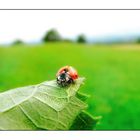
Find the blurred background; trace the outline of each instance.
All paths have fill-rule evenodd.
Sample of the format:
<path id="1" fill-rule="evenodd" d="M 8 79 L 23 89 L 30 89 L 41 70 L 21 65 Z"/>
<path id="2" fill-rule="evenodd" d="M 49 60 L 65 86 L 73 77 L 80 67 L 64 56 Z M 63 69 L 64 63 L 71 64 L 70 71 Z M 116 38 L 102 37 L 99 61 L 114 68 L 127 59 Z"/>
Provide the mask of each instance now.
<path id="1" fill-rule="evenodd" d="M 13 88 L 40 83 L 41 82 L 54 79 L 57 71 L 61 66 L 70 65 L 77 69 L 80 76 L 86 78 L 84 86 L 79 90 L 91 96 L 87 101 L 89 105 L 88 111 L 95 116 L 102 116 L 101 123 L 97 126 L 97 130 L 135 130 L 140 129 L 140 123 L 139 119 L 140 115 L 140 21 L 138 18 L 140 14 L 140 11 L 102 11 L 90 11 L 92 10 L 84 11 L 80 10 L 66 11 L 62 10 L 46 11 L 15 11 L 0 11 L 0 92 Z"/>

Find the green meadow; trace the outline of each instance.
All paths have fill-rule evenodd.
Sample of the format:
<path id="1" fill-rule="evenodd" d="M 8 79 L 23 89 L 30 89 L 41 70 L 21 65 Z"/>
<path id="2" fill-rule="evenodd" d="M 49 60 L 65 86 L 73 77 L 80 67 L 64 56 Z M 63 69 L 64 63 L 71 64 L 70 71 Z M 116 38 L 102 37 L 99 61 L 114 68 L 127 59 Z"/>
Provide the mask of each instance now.
<path id="1" fill-rule="evenodd" d="M 0 47 L 0 92 L 13 88 L 29 85 L 36 84 L 47 80 L 51 80 L 56 78 L 56 73 L 59 68 L 66 65 L 70 65 L 74 67 L 78 70 L 79 76 L 86 78 L 85 83 L 81 88 L 81 92 L 87 93 L 91 97 L 87 101 L 89 105 L 88 111 L 95 116 L 102 116 L 101 122 L 97 126 L 97 130 L 125 130 L 140 129 L 140 46 L 131 44 L 98 45 L 94 45 L 71 43 L 62 43 L 50 43 L 35 45 L 17 45 L 9 47 Z"/>

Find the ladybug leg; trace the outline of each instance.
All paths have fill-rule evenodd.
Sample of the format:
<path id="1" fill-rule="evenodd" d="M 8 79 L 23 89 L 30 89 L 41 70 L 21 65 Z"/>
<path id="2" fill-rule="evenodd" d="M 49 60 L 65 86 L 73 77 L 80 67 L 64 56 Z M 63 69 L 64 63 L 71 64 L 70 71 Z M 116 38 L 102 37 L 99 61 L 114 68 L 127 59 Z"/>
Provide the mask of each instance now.
<path id="1" fill-rule="evenodd" d="M 68 82 L 69 84 L 73 84 L 74 82 L 72 78 L 70 78 Z"/>

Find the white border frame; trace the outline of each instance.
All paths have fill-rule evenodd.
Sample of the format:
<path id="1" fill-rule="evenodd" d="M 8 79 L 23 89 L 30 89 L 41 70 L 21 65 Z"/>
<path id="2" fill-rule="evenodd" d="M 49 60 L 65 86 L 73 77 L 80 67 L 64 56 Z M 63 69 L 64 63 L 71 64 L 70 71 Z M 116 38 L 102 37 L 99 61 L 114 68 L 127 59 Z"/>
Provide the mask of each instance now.
<path id="1" fill-rule="evenodd" d="M 138 131 L 1 131 L 0 134 L 0 140 L 139 140 L 140 138 L 140 132 Z"/>

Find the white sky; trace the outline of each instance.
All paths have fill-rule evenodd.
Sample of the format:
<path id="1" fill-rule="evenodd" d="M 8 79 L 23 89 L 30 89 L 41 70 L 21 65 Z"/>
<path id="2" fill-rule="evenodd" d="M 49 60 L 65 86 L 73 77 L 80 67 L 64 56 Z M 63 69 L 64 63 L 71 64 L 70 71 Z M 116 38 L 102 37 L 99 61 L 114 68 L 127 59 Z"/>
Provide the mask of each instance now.
<path id="1" fill-rule="evenodd" d="M 51 28 L 56 28 L 60 33 L 63 37 L 73 38 L 77 36 L 78 34 L 83 33 L 88 37 L 92 38 L 96 38 L 105 36 L 116 35 L 125 35 L 123 36 L 130 34 L 140 34 L 140 21 L 139 19 L 140 15 L 140 11 L 107 11 L 95 11 L 91 10 L 87 11 L 75 11 L 77 10 L 69 11 L 61 11 L 63 10 L 55 11 L 49 11 L 45 10 L 47 11 L 0 11 L 0 43 L 10 43 L 10 42 L 15 40 L 16 39 L 21 39 L 26 42 L 32 42 L 39 41 L 43 36 L 46 31 Z"/>

